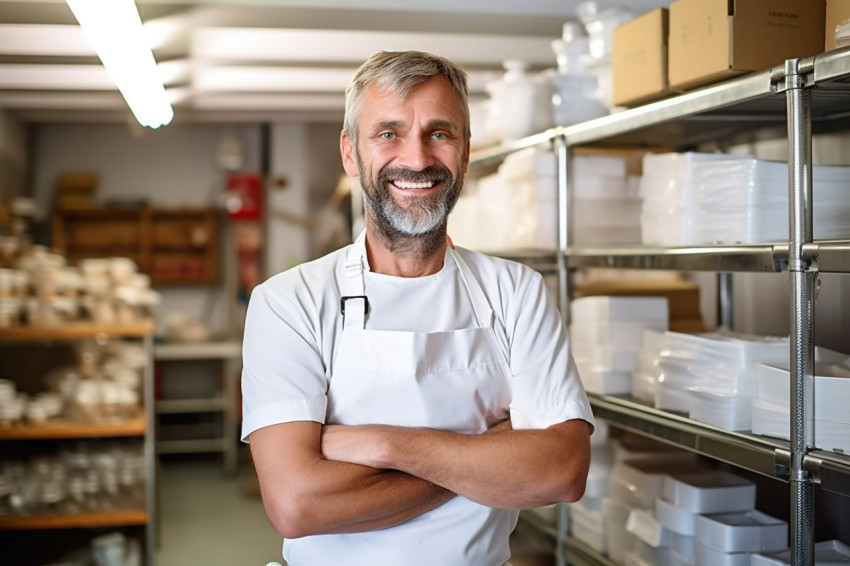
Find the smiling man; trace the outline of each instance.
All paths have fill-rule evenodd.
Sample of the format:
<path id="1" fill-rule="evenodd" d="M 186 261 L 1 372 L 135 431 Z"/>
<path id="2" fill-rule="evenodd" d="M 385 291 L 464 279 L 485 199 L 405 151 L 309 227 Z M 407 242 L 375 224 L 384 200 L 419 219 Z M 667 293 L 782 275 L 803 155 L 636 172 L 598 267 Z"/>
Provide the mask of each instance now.
<path id="1" fill-rule="evenodd" d="M 539 274 L 522 265 L 451 246 L 446 233 L 447 218 L 460 193 L 469 162 L 469 116 L 465 73 L 450 61 L 432 54 L 413 52 L 378 52 L 362 65 L 348 86 L 341 152 L 346 173 L 359 178 L 364 193 L 366 228 L 352 245 L 271 278 L 254 290 L 248 309 L 243 347 L 243 440 L 250 442 L 267 514 L 284 539 L 284 557 L 291 566 L 463 565 L 500 566 L 510 558 L 508 539 L 520 509 L 581 498 L 586 480 L 593 417 L 569 350 L 566 330 Z"/>

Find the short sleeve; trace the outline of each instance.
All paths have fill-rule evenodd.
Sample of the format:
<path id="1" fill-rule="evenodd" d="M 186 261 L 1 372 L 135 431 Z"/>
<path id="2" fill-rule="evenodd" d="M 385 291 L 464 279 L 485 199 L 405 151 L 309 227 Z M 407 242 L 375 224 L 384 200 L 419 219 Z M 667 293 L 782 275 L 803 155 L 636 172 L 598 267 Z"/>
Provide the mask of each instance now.
<path id="1" fill-rule="evenodd" d="M 582 419 L 593 425 L 594 421 L 591 408 L 570 351 L 567 330 L 540 274 L 534 272 L 523 278 L 516 290 L 517 296 L 508 312 L 509 322 L 507 326 L 513 389 L 510 409 L 512 425 L 515 429 L 539 429 L 572 419 Z"/>
<path id="2" fill-rule="evenodd" d="M 310 306 L 298 301 L 294 293 L 287 293 L 285 285 L 278 284 L 274 278 L 253 289 L 247 310 L 243 343 L 242 393 L 243 405 L 242 440 L 246 442 L 253 431 L 269 425 L 298 421 L 312 421 L 324 423 L 327 405 L 327 383 L 321 357 L 311 323 Z"/>

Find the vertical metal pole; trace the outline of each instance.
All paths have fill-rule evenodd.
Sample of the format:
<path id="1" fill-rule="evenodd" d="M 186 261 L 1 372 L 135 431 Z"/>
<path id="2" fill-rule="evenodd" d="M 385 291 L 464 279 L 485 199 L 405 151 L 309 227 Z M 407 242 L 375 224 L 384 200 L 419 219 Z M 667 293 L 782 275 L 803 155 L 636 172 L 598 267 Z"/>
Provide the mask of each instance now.
<path id="1" fill-rule="evenodd" d="M 563 134 L 555 137 L 555 147 L 557 155 L 558 177 L 558 237 L 557 264 L 559 288 L 559 306 L 564 323 L 569 325 L 569 274 L 567 269 L 566 252 L 569 244 L 572 240 L 570 232 L 571 199 L 568 188 L 569 180 L 569 157 L 567 144 Z M 568 509 L 566 503 L 558 503 L 558 510 L 556 549 L 556 566 L 566 566 L 565 546 L 569 525 Z"/>
<path id="2" fill-rule="evenodd" d="M 792 563 L 796 566 L 810 566 L 814 564 L 814 486 L 810 474 L 804 470 L 803 466 L 808 447 L 813 445 L 813 363 L 814 355 L 813 332 L 813 296 L 815 272 L 809 270 L 803 256 L 803 245 L 812 241 L 812 196 L 810 91 L 805 86 L 805 77 L 800 72 L 800 59 L 785 61 L 785 83 L 787 106 L 789 152 L 788 160 L 789 182 L 789 271 L 791 290 L 791 350 L 790 354 L 791 372 L 791 454 L 790 481 L 791 495 L 791 531 Z"/>
<path id="3" fill-rule="evenodd" d="M 558 177 L 558 236 L 557 265 L 559 281 L 559 303 L 561 314 L 565 324 L 569 324 L 569 276 L 566 263 L 566 254 L 568 246 L 573 240 L 571 232 L 572 227 L 570 220 L 572 205 L 569 187 L 569 154 L 566 140 L 562 134 L 555 137 L 555 147 L 557 155 Z"/>
<path id="4" fill-rule="evenodd" d="M 731 331 L 734 325 L 733 281 L 732 273 L 717 273 L 718 299 L 718 327 L 724 330 Z"/>
<path id="5" fill-rule="evenodd" d="M 157 503 L 158 491 L 157 487 L 158 483 L 156 459 L 156 418 L 154 392 L 154 374 L 153 370 L 154 358 L 152 333 L 143 338 L 143 346 L 147 362 L 144 369 L 143 384 L 144 414 L 147 422 L 144 435 L 143 454 L 146 490 L 145 491 L 147 522 L 145 528 L 145 564 L 152 566 L 156 565 L 156 551 L 158 547 L 157 534 L 159 530 L 158 524 L 160 519 Z"/>

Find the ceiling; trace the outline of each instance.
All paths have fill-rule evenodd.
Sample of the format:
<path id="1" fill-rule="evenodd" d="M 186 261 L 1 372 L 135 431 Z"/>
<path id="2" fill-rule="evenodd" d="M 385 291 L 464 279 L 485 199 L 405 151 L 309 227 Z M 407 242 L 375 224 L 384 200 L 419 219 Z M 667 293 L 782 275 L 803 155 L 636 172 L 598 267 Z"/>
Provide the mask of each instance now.
<path id="1" fill-rule="evenodd" d="M 536 68 L 555 67 L 551 41 L 561 36 L 563 23 L 574 19 L 579 0 L 432 0 L 427 3 L 404 0 L 206 0 L 186 1 L 136 0 L 175 113 L 175 121 L 338 121 L 342 116 L 344 86 L 359 64 L 375 50 L 417 49 L 435 52 L 457 61 L 469 73 L 472 96 L 483 96 L 484 83 L 499 75 L 502 61 L 509 58 L 523 59 Z M 129 110 L 82 33 L 64 0 L 0 1 L 0 110 L 22 122 L 127 120 Z M 667 3 L 659 0 L 598 1 L 599 8 L 624 6 L 638 14 Z"/>

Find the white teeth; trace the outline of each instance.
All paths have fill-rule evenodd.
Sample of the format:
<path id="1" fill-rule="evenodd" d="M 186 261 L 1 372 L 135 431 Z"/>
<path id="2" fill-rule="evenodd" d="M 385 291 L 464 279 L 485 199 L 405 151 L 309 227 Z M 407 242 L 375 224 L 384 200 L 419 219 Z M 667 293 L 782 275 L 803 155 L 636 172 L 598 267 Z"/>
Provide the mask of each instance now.
<path id="1" fill-rule="evenodd" d="M 420 182 L 411 182 L 405 181 L 397 180 L 392 183 L 399 188 L 404 189 L 425 189 L 430 188 L 434 185 L 434 181 Z"/>

